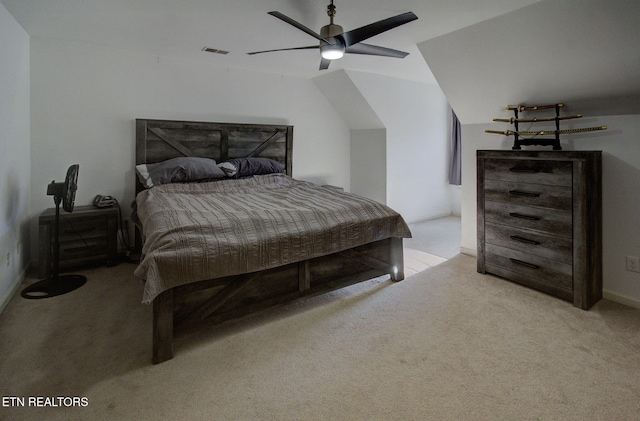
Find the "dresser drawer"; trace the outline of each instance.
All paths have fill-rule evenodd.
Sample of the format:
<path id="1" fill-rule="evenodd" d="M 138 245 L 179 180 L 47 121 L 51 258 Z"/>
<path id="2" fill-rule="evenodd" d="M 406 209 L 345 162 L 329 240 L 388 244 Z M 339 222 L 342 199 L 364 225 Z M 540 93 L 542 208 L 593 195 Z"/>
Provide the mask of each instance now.
<path id="1" fill-rule="evenodd" d="M 487 265 L 486 271 L 492 274 L 529 287 L 539 290 L 568 301 L 573 301 L 574 297 L 574 292 L 570 289 L 562 287 L 546 282 L 546 279 L 540 277 L 532 278 L 522 274 L 513 272 L 498 266 Z"/>
<path id="2" fill-rule="evenodd" d="M 486 251 L 486 264 L 489 266 L 495 266 L 520 275 L 561 288 L 571 290 L 572 288 L 573 269 L 572 264 L 564 263 L 538 256 L 490 244 L 487 244 Z"/>
<path id="3" fill-rule="evenodd" d="M 568 161 L 546 161 L 532 160 L 510 159 L 486 159 L 484 165 L 485 179 L 541 184 L 547 185 L 572 187 L 572 162 Z"/>
<path id="4" fill-rule="evenodd" d="M 485 239 L 486 243 L 497 245 L 505 248 L 519 251 L 569 264 L 571 264 L 573 259 L 573 242 L 571 238 L 561 237 L 545 234 L 535 231 L 509 226 L 491 223 L 487 223 L 485 227 Z"/>
<path id="5" fill-rule="evenodd" d="M 572 188 L 556 186 L 527 183 L 510 182 L 493 180 L 485 180 L 485 200 L 523 205 L 557 209 L 569 209 L 572 205 Z"/>
<path id="6" fill-rule="evenodd" d="M 485 222 L 507 225 L 515 227 L 532 229 L 563 237 L 572 238 L 572 213 L 568 211 L 540 208 L 528 206 L 524 206 L 497 202 L 485 201 Z"/>

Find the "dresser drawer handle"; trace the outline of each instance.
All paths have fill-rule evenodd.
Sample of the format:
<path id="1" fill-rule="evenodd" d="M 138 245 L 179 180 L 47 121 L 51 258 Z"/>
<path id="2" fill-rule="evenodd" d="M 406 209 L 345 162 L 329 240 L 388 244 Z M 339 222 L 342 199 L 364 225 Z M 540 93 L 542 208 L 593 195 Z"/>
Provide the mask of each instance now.
<path id="1" fill-rule="evenodd" d="M 513 167 L 509 169 L 510 172 L 523 173 L 539 173 L 540 171 L 539 169 L 523 168 Z"/>
<path id="2" fill-rule="evenodd" d="M 511 195 L 529 197 L 540 197 L 541 194 L 539 193 L 526 192 L 517 190 L 510 190 L 509 193 Z"/>
<path id="3" fill-rule="evenodd" d="M 539 221 L 541 218 L 533 216 L 520 214 L 518 213 L 510 213 L 509 215 L 516 218 L 524 219 L 534 221 Z"/>
<path id="4" fill-rule="evenodd" d="M 509 237 L 511 238 L 510 239 L 515 241 L 531 245 L 540 245 L 540 242 L 533 240 L 528 239 L 518 236 L 513 235 Z"/>
<path id="5" fill-rule="evenodd" d="M 540 269 L 540 266 L 522 261 L 517 259 L 511 258 L 510 257 L 510 261 L 515 264 L 527 267 L 527 268 L 536 269 Z"/>

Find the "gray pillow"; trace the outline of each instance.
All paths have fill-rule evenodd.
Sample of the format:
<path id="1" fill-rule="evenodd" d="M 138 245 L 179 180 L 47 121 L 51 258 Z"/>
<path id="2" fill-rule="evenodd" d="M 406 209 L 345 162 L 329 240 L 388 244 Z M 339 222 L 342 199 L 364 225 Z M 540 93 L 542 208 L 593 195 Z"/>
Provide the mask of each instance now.
<path id="1" fill-rule="evenodd" d="M 136 170 L 139 180 L 146 188 L 169 183 L 217 180 L 225 177 L 225 173 L 216 165 L 216 161 L 210 158 L 188 157 L 179 157 L 152 164 L 142 164 L 136 166 Z"/>

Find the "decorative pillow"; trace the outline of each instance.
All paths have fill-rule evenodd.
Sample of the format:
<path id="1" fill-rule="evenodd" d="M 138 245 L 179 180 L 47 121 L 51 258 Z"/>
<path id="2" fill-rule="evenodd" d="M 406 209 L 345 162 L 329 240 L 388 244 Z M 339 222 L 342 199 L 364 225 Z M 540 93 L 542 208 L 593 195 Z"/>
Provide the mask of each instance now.
<path id="1" fill-rule="evenodd" d="M 245 158 L 231 158 L 219 164 L 218 165 L 226 175 L 228 178 L 243 178 L 255 175 L 259 175 L 275 173 L 284 173 L 285 170 L 282 164 L 274 160 L 268 158 L 254 157 L 249 157 Z"/>
<path id="2" fill-rule="evenodd" d="M 223 162 L 219 164 L 218 163 L 218 167 L 224 172 L 226 177 L 228 177 L 232 178 L 236 175 L 237 171 L 237 169 L 236 165 L 230 162 Z"/>
<path id="3" fill-rule="evenodd" d="M 189 157 L 179 157 L 152 164 L 142 164 L 136 166 L 136 172 L 141 183 L 147 188 L 168 183 L 181 182 L 187 182 L 213 180 L 224 178 L 225 174 L 216 164 L 215 160 L 209 158 Z"/>

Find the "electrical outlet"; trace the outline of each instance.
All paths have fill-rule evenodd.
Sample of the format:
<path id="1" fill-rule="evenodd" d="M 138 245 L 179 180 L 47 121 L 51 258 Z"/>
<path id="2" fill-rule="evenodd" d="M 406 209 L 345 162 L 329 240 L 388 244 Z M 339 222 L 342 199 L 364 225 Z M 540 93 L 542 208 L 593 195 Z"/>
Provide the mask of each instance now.
<path id="1" fill-rule="evenodd" d="M 626 268 L 628 271 L 639 272 L 640 272 L 640 261 L 639 257 L 627 256 L 626 257 Z"/>
<path id="2" fill-rule="evenodd" d="M 8 267 L 10 266 L 11 260 L 11 253 L 9 252 L 7 252 L 6 255 L 5 265 Z"/>

